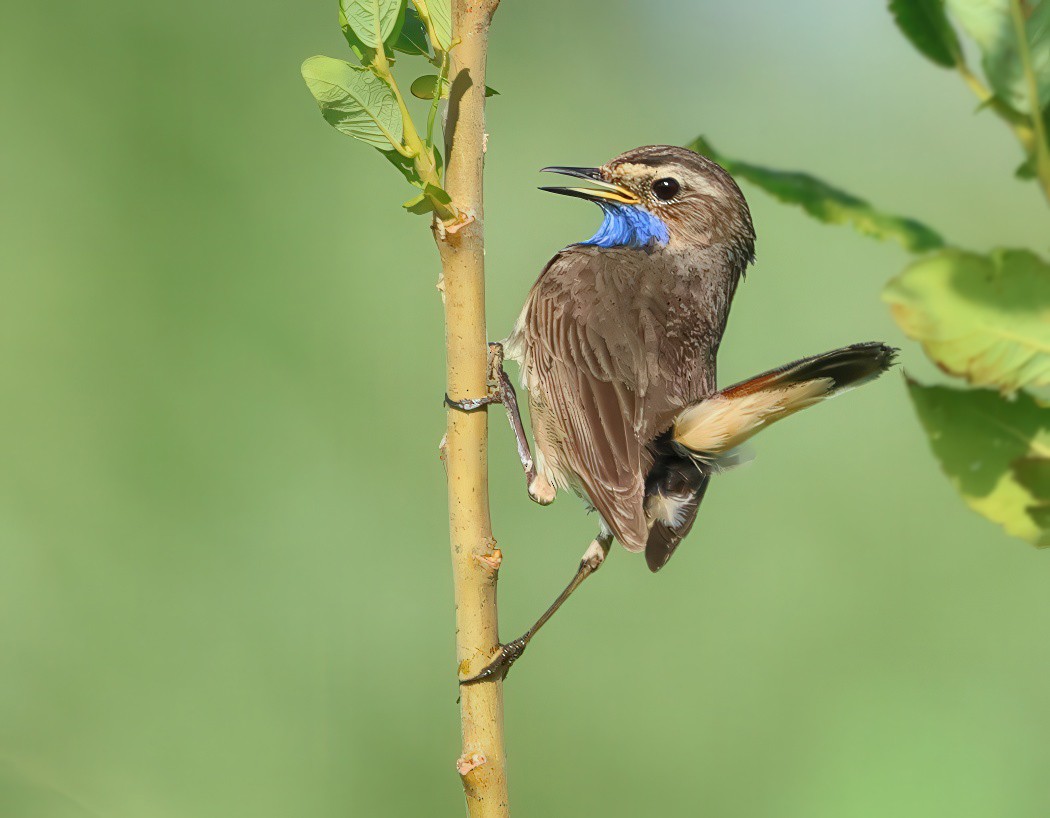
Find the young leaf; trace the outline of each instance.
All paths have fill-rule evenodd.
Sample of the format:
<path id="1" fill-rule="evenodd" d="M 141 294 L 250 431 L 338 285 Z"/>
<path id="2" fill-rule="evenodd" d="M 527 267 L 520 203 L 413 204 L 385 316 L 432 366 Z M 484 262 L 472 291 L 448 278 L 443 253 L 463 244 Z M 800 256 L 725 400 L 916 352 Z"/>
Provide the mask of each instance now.
<path id="1" fill-rule="evenodd" d="M 1024 181 L 1028 181 L 1036 178 L 1037 174 L 1037 158 L 1034 153 L 1027 157 L 1015 170 L 1014 174 L 1017 179 Z"/>
<path id="2" fill-rule="evenodd" d="M 975 386 L 991 386 L 1006 394 L 1022 388 L 1037 388 L 1050 383 L 1050 266 L 1028 250 L 995 250 L 989 257 L 950 248 L 914 263 L 886 285 L 882 298 L 889 303 L 894 318 L 908 336 L 920 342 L 928 356 L 945 371 L 968 379 Z"/>
<path id="3" fill-rule="evenodd" d="M 953 68 L 957 63 L 960 52 L 959 42 L 946 14 L 943 0 L 890 0 L 889 7 L 899 28 L 917 50 L 933 62 L 944 67 Z"/>
<path id="4" fill-rule="evenodd" d="M 340 0 L 340 9 L 347 23 L 359 40 L 369 48 L 376 49 L 394 33 L 406 0 Z"/>
<path id="5" fill-rule="evenodd" d="M 430 17 L 434 30 L 436 41 L 435 45 L 443 51 L 449 51 L 452 41 L 452 25 L 451 0 L 425 0 L 425 5 Z"/>
<path id="6" fill-rule="evenodd" d="M 435 203 L 442 205 L 447 205 L 451 203 L 451 198 L 445 190 L 432 184 L 427 184 L 423 192 L 405 202 L 402 206 L 412 214 L 422 215 L 435 211 Z"/>
<path id="7" fill-rule="evenodd" d="M 375 50 L 364 45 L 348 25 L 342 29 L 344 37 L 356 57 L 365 65 L 370 64 L 374 58 Z"/>
<path id="8" fill-rule="evenodd" d="M 417 187 L 422 188 L 423 184 L 413 160 L 404 156 L 395 150 L 384 150 L 380 149 L 380 153 L 405 177 L 407 181 Z"/>
<path id="9" fill-rule="evenodd" d="M 1034 179 L 1038 176 L 1037 169 L 1038 158 L 1036 150 L 1029 152 L 1026 158 L 1015 170 L 1014 174 L 1017 179 L 1025 181 Z M 1050 134 L 1050 104 L 1047 104 L 1042 113 L 1043 127 L 1045 133 Z"/>
<path id="10" fill-rule="evenodd" d="M 909 382 L 909 393 L 921 422 L 927 433 L 931 447 L 942 468 L 970 507 L 1005 528 L 1007 532 L 1042 547 L 1050 545 L 1050 531 L 1029 511 L 1040 502 L 1019 480 L 1013 465 L 1020 460 L 1033 457 L 1044 459 L 1050 456 L 1050 408 L 1041 407 L 1023 392 L 1014 400 L 1007 400 L 994 392 L 985 390 L 958 390 Z"/>
<path id="11" fill-rule="evenodd" d="M 421 193 L 403 203 L 402 207 L 411 213 L 418 215 L 423 215 L 433 210 L 432 204 L 425 193 Z"/>
<path id="12" fill-rule="evenodd" d="M 982 55 L 982 66 L 993 91 L 1011 108 L 1025 114 L 1032 113 L 1010 8 L 1011 0 L 947 0 L 948 7 L 962 27 L 978 46 Z M 1028 4 L 1031 10 L 1025 25 L 1027 42 L 1040 100 L 1045 104 L 1050 98 L 1050 1 L 1041 0 Z"/>
<path id="13" fill-rule="evenodd" d="M 433 199 L 441 204 L 446 205 L 451 203 L 451 196 L 442 188 L 432 184 L 427 184 L 425 190 L 426 195 Z"/>
<path id="14" fill-rule="evenodd" d="M 698 137 L 689 148 L 711 159 L 738 178 L 746 179 L 781 201 L 801 206 L 806 212 L 822 222 L 836 224 L 849 224 L 863 234 L 877 238 L 895 240 L 908 250 L 917 253 L 944 246 L 943 239 L 934 230 L 913 219 L 886 214 L 876 210 L 864 200 L 833 187 L 807 173 L 779 171 L 728 158 L 716 151 L 704 137 Z"/>
<path id="15" fill-rule="evenodd" d="M 405 54 L 429 56 L 430 50 L 425 27 L 414 7 L 407 7 L 404 22 L 397 38 L 393 43 L 392 48 Z"/>
<path id="16" fill-rule="evenodd" d="M 418 98 L 426 100 L 432 100 L 440 78 L 436 75 L 431 74 L 421 76 L 412 82 L 410 89 L 411 94 Z M 447 83 L 442 83 L 441 98 L 446 98 L 448 94 Z"/>
<path id="17" fill-rule="evenodd" d="M 367 69 L 353 66 L 346 62 L 322 56 L 314 56 L 305 61 L 302 66 L 302 73 L 309 89 L 317 101 L 324 118 L 338 130 L 382 150 L 390 150 L 395 143 L 400 145 L 403 135 L 403 125 L 400 111 L 390 87 Z"/>

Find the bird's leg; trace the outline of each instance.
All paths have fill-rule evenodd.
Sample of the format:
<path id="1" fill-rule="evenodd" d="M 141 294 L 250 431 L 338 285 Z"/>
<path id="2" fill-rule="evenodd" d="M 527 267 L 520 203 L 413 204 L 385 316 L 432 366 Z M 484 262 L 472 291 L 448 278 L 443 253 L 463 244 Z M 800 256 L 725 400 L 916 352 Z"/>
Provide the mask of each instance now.
<path id="1" fill-rule="evenodd" d="M 573 578 L 553 603 L 540 617 L 532 627 L 517 639 L 502 645 L 499 654 L 482 670 L 476 675 L 460 681 L 461 686 L 480 682 L 505 678 L 512 665 L 524 652 L 528 644 L 535 635 L 551 618 L 581 584 L 602 565 L 613 541 L 611 535 L 602 532 L 590 545 L 581 559 L 580 564 Z"/>
<path id="2" fill-rule="evenodd" d="M 520 410 L 515 389 L 503 367 L 504 353 L 502 343 L 489 343 L 488 371 L 488 379 L 492 387 L 488 395 L 480 398 L 468 398 L 461 400 L 454 400 L 446 393 L 445 398 L 445 405 L 466 412 L 474 411 L 484 406 L 500 402 L 506 408 L 508 420 L 515 437 L 518 455 L 526 476 L 528 493 L 535 502 L 546 505 L 554 500 L 554 491 L 549 482 L 538 474 L 521 418 Z"/>

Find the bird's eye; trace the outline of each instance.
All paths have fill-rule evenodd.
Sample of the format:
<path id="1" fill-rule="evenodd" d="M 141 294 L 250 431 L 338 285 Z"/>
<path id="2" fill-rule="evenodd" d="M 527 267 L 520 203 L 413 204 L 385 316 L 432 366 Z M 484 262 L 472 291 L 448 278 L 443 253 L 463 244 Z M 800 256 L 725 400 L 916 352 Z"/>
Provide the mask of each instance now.
<path id="1" fill-rule="evenodd" d="M 678 193 L 680 189 L 680 184 L 676 179 L 668 177 L 655 180 L 652 184 L 652 190 L 654 195 L 659 199 L 665 201 L 673 199 Z"/>

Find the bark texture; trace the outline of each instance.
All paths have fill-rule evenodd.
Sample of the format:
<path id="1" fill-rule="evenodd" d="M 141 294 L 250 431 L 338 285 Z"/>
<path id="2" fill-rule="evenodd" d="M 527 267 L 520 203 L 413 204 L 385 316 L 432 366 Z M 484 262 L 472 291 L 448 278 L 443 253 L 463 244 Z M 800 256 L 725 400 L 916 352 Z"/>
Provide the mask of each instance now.
<path id="1" fill-rule="evenodd" d="M 451 49 L 450 92 L 446 129 L 446 188 L 461 216 L 459 225 L 435 224 L 435 234 L 442 261 L 446 327 L 447 391 L 452 398 L 480 397 L 487 393 L 487 341 L 486 337 L 482 182 L 486 138 L 484 121 L 486 60 L 489 23 L 499 1 L 453 0 L 453 33 L 460 42 Z M 449 410 L 445 445 L 451 546 L 455 592 L 457 648 L 460 676 L 468 676 L 485 666 L 498 647 L 496 587 L 499 560 L 490 525 L 487 461 L 487 413 L 484 409 L 471 413 Z M 470 817 L 491 818 L 509 815 L 503 727 L 503 683 L 499 681 L 460 688 L 463 750 L 458 764 Z"/>

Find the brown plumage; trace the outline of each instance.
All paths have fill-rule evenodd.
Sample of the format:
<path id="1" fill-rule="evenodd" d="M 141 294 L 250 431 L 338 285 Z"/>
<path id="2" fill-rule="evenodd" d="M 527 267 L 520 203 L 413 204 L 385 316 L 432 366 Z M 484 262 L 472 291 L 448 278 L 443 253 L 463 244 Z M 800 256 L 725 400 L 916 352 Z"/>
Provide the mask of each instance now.
<path id="1" fill-rule="evenodd" d="M 449 402 L 465 412 L 497 400 L 506 404 L 533 499 L 549 503 L 560 488 L 581 494 L 599 513 L 601 529 L 566 589 L 522 637 L 506 644 L 482 671 L 460 681 L 466 685 L 503 677 L 533 637 L 584 580 L 602 564 L 614 536 L 631 552 L 643 551 L 652 572 L 664 566 L 693 525 L 712 474 L 733 460 L 733 448 L 767 425 L 881 373 L 890 365 L 894 351 L 880 343 L 860 344 L 796 362 L 719 392 L 716 379 L 716 359 L 736 288 L 753 256 L 755 236 L 747 204 L 733 179 L 720 166 L 688 150 L 670 146 L 648 146 L 625 153 L 600 168 L 547 168 L 559 173 L 588 179 L 598 187 L 544 189 L 598 202 L 606 217 L 594 238 L 559 251 L 541 273 L 502 352 L 519 363 L 530 406 L 537 459 L 533 462 L 509 381 L 502 370 L 499 344 L 492 360 L 498 389 L 492 396 Z"/>
<path id="2" fill-rule="evenodd" d="M 716 358 L 737 284 L 753 258 L 754 232 L 746 201 L 732 178 L 721 167 L 692 152 L 672 146 L 652 146 L 625 153 L 589 177 L 622 196 L 638 200 L 633 206 L 616 197 L 611 207 L 638 207 L 659 219 L 667 228 L 667 242 L 651 241 L 643 247 L 575 244 L 559 252 L 544 269 L 532 290 L 505 350 L 522 365 L 522 381 L 528 392 L 540 480 L 582 494 L 600 514 L 603 524 L 628 551 L 646 551 L 651 570 L 662 567 L 691 527 L 710 476 L 726 451 L 765 425 L 835 393 L 820 367 L 781 378 L 779 389 L 761 389 L 748 398 L 717 397 Z M 854 347 L 865 374 L 886 368 L 888 356 L 877 347 Z M 665 202 L 650 194 L 655 179 L 674 179 L 679 189 L 673 201 Z M 696 445 L 719 433 L 724 439 L 710 451 Z M 587 191 L 555 189 L 587 198 Z M 855 373 L 847 368 L 842 375 L 848 381 Z"/>

